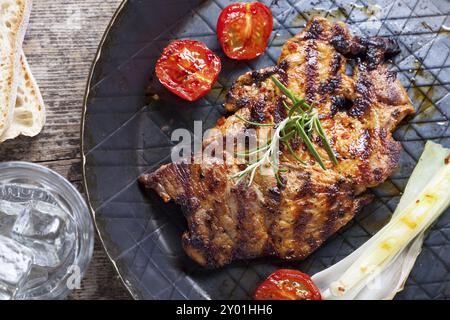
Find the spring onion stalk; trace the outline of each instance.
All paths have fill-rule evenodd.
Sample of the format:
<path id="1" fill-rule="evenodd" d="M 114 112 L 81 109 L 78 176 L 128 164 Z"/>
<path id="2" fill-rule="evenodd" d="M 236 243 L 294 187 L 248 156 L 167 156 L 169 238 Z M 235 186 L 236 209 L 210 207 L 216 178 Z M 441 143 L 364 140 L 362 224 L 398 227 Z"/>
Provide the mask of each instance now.
<path id="1" fill-rule="evenodd" d="M 377 299 L 392 299 L 398 291 L 402 290 L 405 282 L 421 250 L 426 231 L 434 223 L 450 204 L 450 150 L 429 141 L 426 145 L 423 153 L 409 180 L 404 193 L 389 223 L 363 245 L 349 256 L 327 269 L 311 277 L 321 291 L 324 299 Z"/>

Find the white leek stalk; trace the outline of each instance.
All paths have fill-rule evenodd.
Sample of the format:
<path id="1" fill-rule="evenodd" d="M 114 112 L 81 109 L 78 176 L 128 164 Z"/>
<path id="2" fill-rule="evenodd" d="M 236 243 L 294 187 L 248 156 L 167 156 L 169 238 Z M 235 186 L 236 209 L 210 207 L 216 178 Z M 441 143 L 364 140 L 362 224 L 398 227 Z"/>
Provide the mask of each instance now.
<path id="1" fill-rule="evenodd" d="M 402 290 L 404 284 L 421 250 L 425 233 L 450 204 L 450 150 L 429 141 L 426 145 L 423 153 L 409 180 L 400 202 L 389 223 L 363 245 L 350 255 L 336 264 L 311 277 L 321 291 L 324 299 L 392 299 L 398 291 Z"/>

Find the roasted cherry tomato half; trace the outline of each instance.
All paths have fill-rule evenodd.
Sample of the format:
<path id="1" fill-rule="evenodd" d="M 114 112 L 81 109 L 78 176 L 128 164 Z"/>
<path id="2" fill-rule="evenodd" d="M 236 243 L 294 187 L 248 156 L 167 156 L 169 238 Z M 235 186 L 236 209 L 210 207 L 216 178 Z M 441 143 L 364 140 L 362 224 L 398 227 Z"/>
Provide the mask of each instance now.
<path id="1" fill-rule="evenodd" d="M 217 33 L 219 41 L 226 55 L 232 59 L 243 60 L 254 59 L 263 53 L 267 46 L 273 27 L 273 17 L 269 8 L 263 4 L 258 2 L 252 3 L 239 3 L 233 4 L 225 8 L 221 13 L 218 20 L 217 29 Z"/>
<path id="2" fill-rule="evenodd" d="M 168 89 L 175 94 L 188 101 L 194 101 L 202 97 L 208 93 L 217 79 L 221 69 L 221 64 L 220 60 L 206 45 L 201 42 L 193 40 L 177 40 L 170 43 L 163 51 L 162 55 L 156 65 L 156 74 L 160 82 Z"/>
<path id="3" fill-rule="evenodd" d="M 296 270 L 280 269 L 269 276 L 258 288 L 255 294 L 255 299 L 258 300 L 321 300 L 321 295 L 319 290 L 308 275 L 305 274 Z"/>

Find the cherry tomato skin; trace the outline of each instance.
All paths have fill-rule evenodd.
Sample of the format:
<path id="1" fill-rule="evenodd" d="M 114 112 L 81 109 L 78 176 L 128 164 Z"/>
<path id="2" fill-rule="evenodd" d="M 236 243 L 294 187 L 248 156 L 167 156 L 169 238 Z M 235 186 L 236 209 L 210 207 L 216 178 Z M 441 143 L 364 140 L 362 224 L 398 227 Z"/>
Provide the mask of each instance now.
<path id="1" fill-rule="evenodd" d="M 195 101 L 207 94 L 212 88 L 217 79 L 221 69 L 221 63 L 219 58 L 208 48 L 202 42 L 194 40 L 175 40 L 168 45 L 164 50 L 156 65 L 156 74 L 160 82 L 169 90 L 183 99 L 190 101 Z"/>
<path id="2" fill-rule="evenodd" d="M 225 8 L 221 13 L 218 20 L 217 29 L 218 38 L 223 50 L 228 57 L 238 60 L 248 60 L 256 58 L 264 52 L 267 46 L 273 27 L 273 17 L 269 8 L 263 4 L 258 2 L 252 3 L 239 3 L 233 4 Z"/>
<path id="3" fill-rule="evenodd" d="M 269 276 L 258 288 L 255 294 L 255 299 L 258 300 L 322 300 L 321 295 L 319 290 L 309 276 L 296 270 L 280 269 Z"/>

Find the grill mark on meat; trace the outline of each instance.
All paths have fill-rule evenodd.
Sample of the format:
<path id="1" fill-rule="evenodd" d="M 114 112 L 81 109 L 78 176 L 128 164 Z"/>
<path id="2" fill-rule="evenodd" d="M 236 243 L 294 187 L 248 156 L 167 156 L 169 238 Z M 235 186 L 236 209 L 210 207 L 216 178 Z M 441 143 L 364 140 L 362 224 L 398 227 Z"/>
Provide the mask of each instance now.
<path id="1" fill-rule="evenodd" d="M 331 62 L 330 68 L 330 72 L 332 75 L 336 75 L 339 70 L 340 70 L 342 62 L 342 56 L 337 51 L 335 54 L 334 52 L 333 58 Z"/>
<path id="2" fill-rule="evenodd" d="M 367 63 L 368 69 L 371 70 L 375 69 L 383 60 L 388 59 L 400 53 L 400 48 L 398 44 L 394 39 L 388 38 L 376 37 L 368 38 L 354 37 L 350 39 L 346 30 L 339 24 L 335 24 L 332 29 L 332 35 L 330 42 L 338 52 L 350 57 L 359 57 L 364 59 Z"/>
<path id="3" fill-rule="evenodd" d="M 234 83 L 230 88 L 230 90 L 226 93 L 225 98 L 226 101 L 233 101 L 239 100 L 237 96 L 236 97 L 234 93 L 237 91 L 237 87 L 240 86 L 236 83 Z"/>
<path id="4" fill-rule="evenodd" d="M 373 175 L 376 182 L 381 183 L 383 179 L 382 174 L 382 170 L 379 168 L 375 168 L 373 171 Z"/>
<path id="5" fill-rule="evenodd" d="M 278 187 L 271 187 L 273 188 L 269 188 L 268 196 L 269 194 L 269 196 L 274 202 L 279 203 L 281 199 L 281 195 L 280 191 Z"/>
<path id="6" fill-rule="evenodd" d="M 326 240 L 327 238 L 335 232 L 337 222 L 343 217 L 345 216 L 345 209 L 347 208 L 341 208 L 337 207 L 339 208 L 328 213 L 326 220 L 323 225 L 322 229 L 320 231 L 320 237 L 322 241 Z"/>
<path id="7" fill-rule="evenodd" d="M 353 107 L 349 110 L 348 115 L 355 117 L 362 118 L 370 107 L 372 103 L 373 89 L 373 85 L 371 81 L 367 78 L 366 74 L 368 70 L 367 68 L 367 64 L 359 60 L 358 67 L 358 78 L 356 81 L 355 89 L 358 95 L 358 97 L 354 100 Z"/>
<path id="8" fill-rule="evenodd" d="M 216 218 L 209 214 L 213 211 L 212 208 L 208 208 L 210 209 L 205 209 L 205 217 L 203 220 L 204 227 L 208 230 L 216 230 L 214 221 L 212 221 Z M 207 234 L 208 238 L 208 243 L 209 243 L 211 248 L 213 248 L 213 242 L 215 234 L 214 232 L 210 232 Z"/>
<path id="9" fill-rule="evenodd" d="M 223 184 L 219 178 L 215 175 L 215 171 L 210 169 L 211 170 L 207 170 L 205 174 L 202 170 L 201 174 L 203 175 L 203 179 L 205 184 L 206 185 L 208 190 L 210 193 L 215 191 L 221 187 L 223 186 Z"/>
<path id="10" fill-rule="evenodd" d="M 232 189 L 232 191 L 237 200 L 238 209 L 237 210 L 237 225 L 236 229 L 238 234 L 238 237 L 233 255 L 238 259 L 245 255 L 245 248 L 247 239 L 245 239 L 245 236 L 248 231 L 244 228 L 244 221 L 246 216 L 245 197 L 245 191 L 240 183 L 237 187 Z"/>
<path id="11" fill-rule="evenodd" d="M 366 54 L 367 56 L 367 66 L 368 70 L 372 70 L 376 68 L 383 60 L 384 58 L 384 52 L 381 52 L 377 47 L 373 46 L 369 46 Z"/>
<path id="12" fill-rule="evenodd" d="M 297 190 L 294 197 L 295 201 L 302 200 L 302 205 L 296 208 L 293 213 L 293 218 L 294 220 L 292 228 L 292 234 L 293 240 L 298 243 L 302 243 L 306 233 L 308 232 L 308 224 L 313 220 L 313 215 L 311 212 L 314 207 L 313 201 L 310 200 L 315 191 L 315 187 L 312 180 L 312 176 L 310 172 L 306 172 L 298 175 L 299 180 L 302 181 L 302 184 Z M 294 253 L 290 254 L 294 259 Z"/>
<path id="13" fill-rule="evenodd" d="M 296 219 L 294 223 L 294 234 L 296 238 L 300 240 L 303 236 L 303 232 L 306 228 L 312 217 L 311 213 L 307 211 L 305 207 L 300 207 L 296 215 Z"/>
<path id="14" fill-rule="evenodd" d="M 205 243 L 202 236 L 185 232 L 182 237 L 182 244 L 183 248 L 187 251 L 193 250 L 200 255 L 199 259 L 203 260 L 204 267 L 210 268 L 216 266 L 215 261 L 213 253 L 215 253 L 211 250 L 210 246 Z"/>
<path id="15" fill-rule="evenodd" d="M 262 71 L 253 71 L 251 74 L 252 83 L 253 83 L 258 86 L 260 86 L 260 84 L 266 80 L 271 76 L 277 73 L 279 68 L 275 66 L 276 67 L 267 68 Z"/>
<path id="16" fill-rule="evenodd" d="M 289 62 L 286 60 L 284 60 L 280 62 L 277 73 L 279 77 L 280 82 L 281 82 L 286 86 L 288 86 L 288 80 L 287 71 L 289 67 Z"/>
<path id="17" fill-rule="evenodd" d="M 390 132 L 389 132 L 384 128 L 380 128 L 376 129 L 370 129 L 364 134 L 367 141 L 365 144 L 367 150 L 358 156 L 362 160 L 358 167 L 360 171 L 367 173 L 361 177 L 361 183 L 369 186 L 373 186 L 378 184 L 385 180 L 386 172 L 392 172 L 397 166 L 401 153 L 401 146 L 398 142 L 393 140 Z M 376 163 L 371 164 L 370 159 L 372 158 L 372 154 L 381 144 L 383 147 L 383 152 L 379 156 L 383 162 L 383 168 L 377 167 L 371 169 L 371 166 L 377 165 Z M 360 149 L 362 149 L 361 145 Z"/>
<path id="18" fill-rule="evenodd" d="M 383 38 L 379 38 L 367 39 L 363 39 L 363 46 L 368 47 L 366 57 L 369 70 L 373 70 L 384 60 L 396 55 L 401 51 L 396 41 L 392 39 Z"/>
<path id="19" fill-rule="evenodd" d="M 264 254 L 269 255 L 275 256 L 276 254 L 274 243 L 276 236 L 273 230 L 280 216 L 280 211 L 282 199 L 282 191 L 278 186 L 274 186 L 269 188 L 267 194 L 268 195 L 267 200 L 264 204 L 264 208 L 268 214 L 265 218 L 266 228 L 270 240 L 268 241 L 264 250 Z"/>
<path id="20" fill-rule="evenodd" d="M 341 81 L 341 77 L 339 76 L 334 76 L 336 77 L 331 77 L 324 81 L 319 85 L 319 89 L 318 92 L 321 96 L 320 100 L 322 102 L 326 101 L 330 94 L 334 94 L 335 90 L 339 88 Z"/>
<path id="21" fill-rule="evenodd" d="M 322 103 L 326 101 L 330 96 L 332 94 L 340 87 L 341 81 L 341 76 L 337 74 L 340 69 L 342 61 L 342 56 L 338 53 L 336 51 L 331 60 L 329 68 L 329 77 L 325 80 L 320 83 L 318 92 L 320 95 L 320 102 Z"/>
<path id="22" fill-rule="evenodd" d="M 311 178 L 309 174 L 302 186 L 299 190 L 296 195 L 296 199 L 304 199 L 303 205 L 298 207 L 293 214 L 294 218 L 293 228 L 292 232 L 294 240 L 299 243 L 302 243 L 305 235 L 305 231 L 307 231 L 308 225 L 311 221 L 313 217 L 312 213 L 310 212 L 314 206 L 307 198 L 312 196 L 313 190 L 313 186 L 311 182 Z"/>
<path id="23" fill-rule="evenodd" d="M 352 108 L 353 104 L 353 102 L 343 96 L 337 96 L 335 95 L 331 97 L 332 104 L 331 102 L 329 118 L 333 118 L 338 112 L 347 112 Z"/>
<path id="24" fill-rule="evenodd" d="M 306 64 L 305 73 L 306 79 L 305 98 L 306 102 L 310 104 L 315 101 L 316 94 L 316 81 L 318 74 L 317 68 L 318 60 L 317 61 L 318 55 L 316 45 L 313 41 L 307 44 L 306 53 Z"/>
<path id="25" fill-rule="evenodd" d="M 343 54 L 348 54 L 350 45 L 349 40 L 345 31 L 340 24 L 336 24 L 333 26 L 332 33 L 332 37 L 330 41 L 330 42 L 334 47 L 337 51 Z"/>
<path id="26" fill-rule="evenodd" d="M 242 108 L 248 105 L 249 105 L 250 102 L 248 98 L 246 97 L 242 98 L 241 98 L 236 101 L 236 105 L 238 109 Z"/>
<path id="27" fill-rule="evenodd" d="M 313 185 L 310 172 L 308 172 L 298 176 L 303 182 L 302 186 L 298 188 L 295 198 L 298 199 L 310 196 L 312 196 L 314 193 L 313 189 L 314 185 Z"/>
<path id="28" fill-rule="evenodd" d="M 348 205 L 342 203 L 340 200 L 343 196 L 345 198 L 349 196 L 353 197 L 354 193 L 343 178 L 340 178 L 336 183 L 327 188 L 326 194 L 327 198 L 327 207 L 333 208 L 327 217 L 322 229 L 320 230 L 320 234 L 323 240 L 327 239 L 330 235 L 334 233 L 340 220 L 345 217 L 347 212 L 352 212 L 351 208 L 348 208 Z"/>
<path id="29" fill-rule="evenodd" d="M 365 98 L 359 97 L 354 100 L 353 106 L 348 112 L 349 115 L 355 117 L 362 118 L 364 115 L 366 111 L 370 106 L 370 102 Z"/>
<path id="30" fill-rule="evenodd" d="M 194 196 L 191 183 L 191 177 L 189 168 L 185 162 L 175 167 L 175 176 L 179 177 L 180 183 L 184 189 L 184 193 L 175 200 L 181 204 L 184 209 L 185 216 L 188 216 L 196 211 L 200 207 L 200 202 L 198 198 Z"/>
<path id="31" fill-rule="evenodd" d="M 308 40 L 316 40 L 320 38 L 324 30 L 324 28 L 322 24 L 317 20 L 313 20 L 309 27 L 305 33 L 303 37 L 303 39 Z"/>
<path id="32" fill-rule="evenodd" d="M 256 194 L 254 190 L 247 187 L 248 186 L 240 182 L 235 191 L 235 195 L 237 199 L 238 206 L 237 217 L 238 222 L 237 226 L 238 236 L 235 254 L 235 256 L 239 258 L 248 257 L 253 257 L 257 255 L 256 251 L 260 252 L 256 249 L 263 249 L 266 245 L 266 240 L 259 235 L 264 234 L 267 236 L 268 232 L 265 223 L 261 224 L 260 222 L 263 206 L 261 206 Z"/>
<path id="33" fill-rule="evenodd" d="M 284 97 L 278 97 L 276 101 L 275 106 L 273 113 L 274 121 L 275 123 L 279 123 L 284 120 L 287 116 L 287 109 L 284 107 L 283 102 L 286 101 L 282 98 Z"/>
<path id="34" fill-rule="evenodd" d="M 250 105 L 250 121 L 256 122 L 259 123 L 263 123 L 266 119 L 265 111 L 266 107 L 266 102 L 264 99 L 260 99 L 256 101 L 252 101 Z"/>
<path id="35" fill-rule="evenodd" d="M 342 182 L 343 184 L 342 180 L 338 180 L 336 183 L 326 188 L 325 195 L 326 193 L 327 206 L 331 208 L 335 207 L 336 205 L 337 198 L 341 188 Z"/>
<path id="36" fill-rule="evenodd" d="M 345 41 L 344 37 L 337 32 L 335 36 L 332 38 L 331 42 L 336 49 L 343 54 L 350 57 L 358 57 L 364 59 L 367 63 L 368 69 L 373 70 L 386 59 L 388 59 L 396 55 L 400 52 L 400 48 L 395 40 L 390 38 L 375 37 L 371 38 L 363 38 L 355 36 L 351 41 Z"/>
<path id="37" fill-rule="evenodd" d="M 200 204 L 200 201 L 195 197 L 189 197 L 188 195 L 184 194 L 179 196 L 174 200 L 178 203 L 183 207 L 185 215 L 188 216 L 193 213 L 196 212 Z"/>

